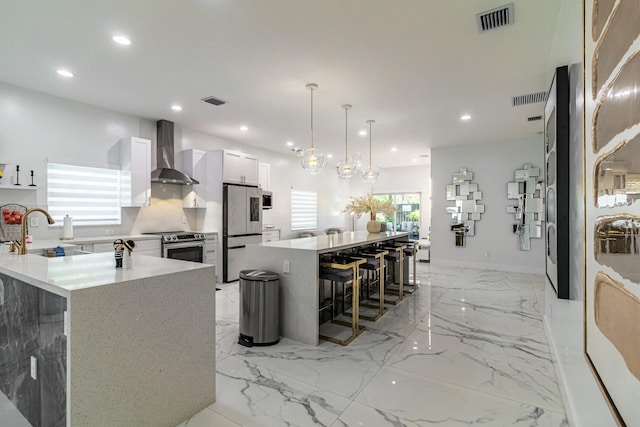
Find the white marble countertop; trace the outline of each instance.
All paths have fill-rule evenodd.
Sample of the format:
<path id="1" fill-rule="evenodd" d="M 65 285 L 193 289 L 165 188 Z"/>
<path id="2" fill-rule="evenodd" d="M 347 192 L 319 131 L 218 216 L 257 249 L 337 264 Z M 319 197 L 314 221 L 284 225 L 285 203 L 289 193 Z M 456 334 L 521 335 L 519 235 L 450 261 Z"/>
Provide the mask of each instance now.
<path id="1" fill-rule="evenodd" d="M 137 240 L 160 240 L 162 236 L 151 234 L 136 234 L 134 235 L 119 235 L 99 236 L 79 237 L 75 237 L 70 240 L 58 240 L 57 243 L 80 244 L 101 243 L 112 242 L 117 239 L 122 239 L 126 240 L 130 239 Z M 49 247 L 54 247 L 58 245 L 49 246 Z"/>
<path id="2" fill-rule="evenodd" d="M 40 288 L 68 298 L 72 292 L 95 287 L 175 273 L 204 268 L 213 268 L 211 265 L 138 254 L 133 253 L 133 265 L 131 269 L 115 268 L 114 253 L 95 253 L 71 256 L 48 258 L 40 255 L 30 254 L 25 255 L 9 254 L 7 245 L 3 245 L 2 250 L 3 254 L 0 258 L 0 272 Z"/>
<path id="3" fill-rule="evenodd" d="M 304 238 L 261 243 L 257 245 L 279 248 L 309 251 L 315 251 L 319 253 L 325 252 L 368 244 L 396 238 L 407 237 L 409 232 L 386 232 L 371 234 L 366 231 L 357 231 L 328 235 L 322 235 Z"/>
<path id="4" fill-rule="evenodd" d="M 37 240 L 32 243 L 27 243 L 27 252 L 32 253 L 41 253 L 45 249 L 54 248 L 58 246 L 65 248 L 74 248 L 79 245 L 75 243 L 69 243 L 70 241 L 66 240 L 64 241 L 51 239 L 53 240 Z M 3 243 L 0 247 L 0 257 L 10 254 L 9 250 L 10 244 L 8 243 Z"/>

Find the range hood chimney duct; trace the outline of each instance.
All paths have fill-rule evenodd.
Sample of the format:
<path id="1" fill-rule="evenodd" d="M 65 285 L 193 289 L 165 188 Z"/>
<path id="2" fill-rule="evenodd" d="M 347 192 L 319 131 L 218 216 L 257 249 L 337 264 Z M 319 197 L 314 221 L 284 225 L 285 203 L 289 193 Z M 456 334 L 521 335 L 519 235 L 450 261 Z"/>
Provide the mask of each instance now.
<path id="1" fill-rule="evenodd" d="M 166 120 L 159 120 L 157 123 L 157 168 L 151 174 L 151 182 L 158 182 L 163 183 L 184 185 L 199 184 L 198 181 L 179 171 L 174 168 L 174 123 Z"/>

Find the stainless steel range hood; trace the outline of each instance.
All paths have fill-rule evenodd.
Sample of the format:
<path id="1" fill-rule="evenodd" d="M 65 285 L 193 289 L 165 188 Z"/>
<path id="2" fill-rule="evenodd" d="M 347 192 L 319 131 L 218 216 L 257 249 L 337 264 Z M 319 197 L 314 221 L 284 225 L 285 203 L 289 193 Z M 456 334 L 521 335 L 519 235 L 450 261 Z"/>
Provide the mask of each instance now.
<path id="1" fill-rule="evenodd" d="M 174 168 L 174 123 L 166 120 L 159 120 L 157 123 L 157 168 L 151 174 L 151 182 L 156 182 L 183 185 L 200 184 L 198 181 L 179 171 Z"/>

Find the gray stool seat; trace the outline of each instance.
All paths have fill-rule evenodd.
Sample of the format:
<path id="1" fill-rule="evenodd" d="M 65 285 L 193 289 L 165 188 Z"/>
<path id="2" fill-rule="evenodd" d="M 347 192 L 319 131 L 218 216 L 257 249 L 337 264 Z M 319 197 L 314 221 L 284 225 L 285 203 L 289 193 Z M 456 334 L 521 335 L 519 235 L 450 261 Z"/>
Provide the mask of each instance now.
<path id="1" fill-rule="evenodd" d="M 379 269 L 380 265 L 380 259 L 378 258 L 367 258 L 365 263 L 360 266 L 360 268 L 368 270 L 375 270 Z"/>
<path id="2" fill-rule="evenodd" d="M 353 280 L 353 270 L 343 270 L 335 268 L 327 267 L 320 267 L 319 271 L 319 275 L 320 279 L 327 280 L 344 283 L 349 282 Z"/>
<path id="3" fill-rule="evenodd" d="M 385 260 L 392 261 L 394 262 L 398 260 L 400 256 L 398 252 L 390 252 L 389 254 L 385 255 Z"/>

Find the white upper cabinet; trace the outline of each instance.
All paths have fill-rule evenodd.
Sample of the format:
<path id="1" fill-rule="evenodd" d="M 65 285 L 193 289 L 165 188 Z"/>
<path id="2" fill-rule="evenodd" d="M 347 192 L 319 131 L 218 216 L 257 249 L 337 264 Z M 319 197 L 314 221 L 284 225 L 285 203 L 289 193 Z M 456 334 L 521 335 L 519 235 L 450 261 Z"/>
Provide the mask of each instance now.
<path id="1" fill-rule="evenodd" d="M 270 163 L 265 163 L 259 162 L 259 185 L 263 190 L 267 191 L 271 191 L 270 182 Z"/>
<path id="2" fill-rule="evenodd" d="M 146 139 L 135 137 L 128 137 L 120 140 L 121 180 L 121 207 L 144 207 L 150 205 L 151 193 L 151 141 Z"/>
<path id="3" fill-rule="evenodd" d="M 223 182 L 227 183 L 231 183 L 251 185 L 259 185 L 259 162 L 257 157 L 249 154 L 228 150 L 223 150 Z"/>
<path id="4" fill-rule="evenodd" d="M 198 149 L 189 149 L 183 151 L 183 172 L 200 182 L 198 184 L 183 186 L 183 208 L 206 208 L 206 187 L 207 175 L 206 170 L 207 166 L 206 157 L 206 151 Z"/>

